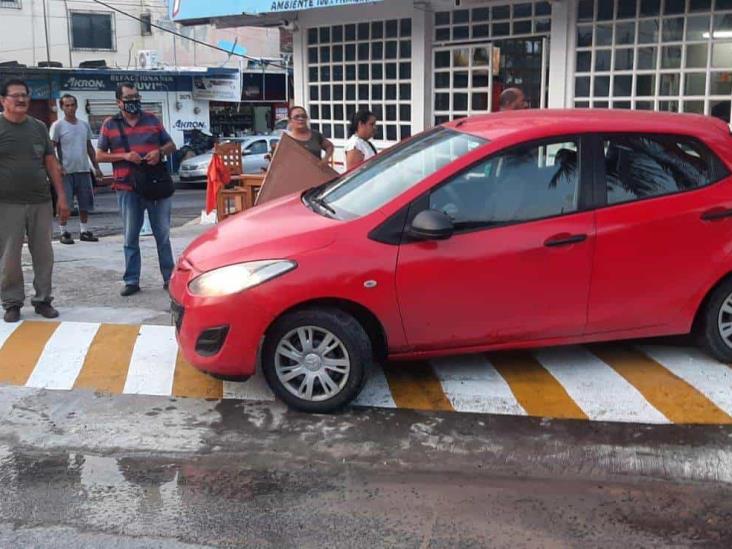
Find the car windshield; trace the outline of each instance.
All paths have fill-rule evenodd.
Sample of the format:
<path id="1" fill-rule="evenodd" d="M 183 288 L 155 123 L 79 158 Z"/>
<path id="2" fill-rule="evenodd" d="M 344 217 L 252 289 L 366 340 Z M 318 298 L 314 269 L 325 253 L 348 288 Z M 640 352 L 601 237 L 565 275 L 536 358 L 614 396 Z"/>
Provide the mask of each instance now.
<path id="1" fill-rule="evenodd" d="M 332 211 L 343 217 L 351 218 L 366 215 L 381 207 L 431 174 L 487 142 L 485 139 L 439 127 L 435 129 L 395 147 L 370 161 L 354 171 L 330 183 L 320 191 L 315 199 Z"/>

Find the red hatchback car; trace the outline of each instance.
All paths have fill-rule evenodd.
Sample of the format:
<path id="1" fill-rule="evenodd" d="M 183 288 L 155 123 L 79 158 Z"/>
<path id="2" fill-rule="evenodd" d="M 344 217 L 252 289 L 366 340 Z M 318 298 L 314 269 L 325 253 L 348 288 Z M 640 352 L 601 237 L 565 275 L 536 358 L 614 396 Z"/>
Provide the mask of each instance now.
<path id="1" fill-rule="evenodd" d="M 185 357 L 200 370 L 222 377 L 247 377 L 260 366 L 274 392 L 292 408 L 322 412 L 336 409 L 353 399 L 364 385 L 370 362 L 388 359 L 412 359 L 508 348 L 547 346 L 697 332 L 708 351 L 718 359 L 732 362 L 732 138 L 725 122 L 701 116 L 613 111 L 550 110 L 490 114 L 451 122 L 404 141 L 330 183 L 255 208 L 221 223 L 191 244 L 179 260 L 170 288 L 179 341 Z"/>

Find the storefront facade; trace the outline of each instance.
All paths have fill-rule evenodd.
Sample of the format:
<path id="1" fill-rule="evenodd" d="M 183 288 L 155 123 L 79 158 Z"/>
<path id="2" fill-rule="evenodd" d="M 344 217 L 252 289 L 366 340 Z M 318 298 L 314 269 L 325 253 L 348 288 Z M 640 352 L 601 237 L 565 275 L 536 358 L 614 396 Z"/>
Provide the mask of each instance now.
<path id="1" fill-rule="evenodd" d="M 496 99 L 503 88 L 517 85 L 524 90 L 533 108 L 564 107 L 635 109 L 713 114 L 729 118 L 732 89 L 732 0 L 514 0 L 395 0 L 314 9 L 268 12 L 266 7 L 258 17 L 217 15 L 219 25 L 266 25 L 285 20 L 294 25 L 294 101 L 309 108 L 313 125 L 340 145 L 348 137 L 347 120 L 357 108 L 369 108 L 379 116 L 381 129 L 376 145 L 386 146 L 444 120 L 496 110 Z"/>
<path id="2" fill-rule="evenodd" d="M 210 101 L 238 101 L 241 94 L 240 71 L 229 69 L 211 69 L 199 71 L 150 71 L 62 69 L 13 68 L 0 70 L 0 80 L 14 77 L 24 79 L 31 88 L 32 104 L 31 113 L 48 125 L 52 124 L 60 113 L 56 103 L 61 96 L 68 93 L 77 98 L 78 106 L 77 116 L 90 124 L 95 139 L 105 119 L 119 112 L 115 97 L 116 86 L 122 82 L 130 82 L 136 85 L 142 96 L 144 109 L 154 113 L 160 118 L 176 144 L 180 146 L 185 143 L 186 132 L 197 129 L 210 133 Z"/>

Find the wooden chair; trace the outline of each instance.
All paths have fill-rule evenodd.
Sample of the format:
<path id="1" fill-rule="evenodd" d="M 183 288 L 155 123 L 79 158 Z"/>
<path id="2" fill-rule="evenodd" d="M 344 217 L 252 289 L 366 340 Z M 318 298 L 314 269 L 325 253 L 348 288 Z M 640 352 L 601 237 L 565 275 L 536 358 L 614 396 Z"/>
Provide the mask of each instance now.
<path id="1" fill-rule="evenodd" d="M 241 145 L 239 142 L 227 142 L 218 144 L 215 146 L 214 153 L 220 157 L 232 176 L 243 174 L 242 154 Z"/>
<path id="2" fill-rule="evenodd" d="M 217 215 L 219 222 L 231 215 L 245 210 L 254 206 L 258 192 L 264 178 L 264 174 L 243 174 L 241 147 L 240 143 L 223 143 L 216 146 L 214 153 L 219 155 L 231 174 L 231 182 L 235 185 L 231 188 L 220 188 L 217 197 Z"/>

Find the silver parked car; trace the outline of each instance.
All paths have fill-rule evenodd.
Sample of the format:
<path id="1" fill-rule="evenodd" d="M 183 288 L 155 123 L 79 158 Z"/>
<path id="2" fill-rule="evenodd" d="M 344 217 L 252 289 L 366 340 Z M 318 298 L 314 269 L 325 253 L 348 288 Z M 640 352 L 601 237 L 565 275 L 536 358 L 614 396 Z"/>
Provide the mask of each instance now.
<path id="1" fill-rule="evenodd" d="M 260 173 L 269 165 L 269 159 L 264 157 L 270 152 L 271 147 L 279 141 L 279 136 L 271 135 L 260 135 L 241 138 L 230 138 L 225 141 L 237 141 L 241 143 L 244 173 Z M 185 183 L 196 182 L 205 182 L 207 178 L 207 171 L 214 151 L 186 159 L 181 164 L 179 170 L 180 181 Z"/>

